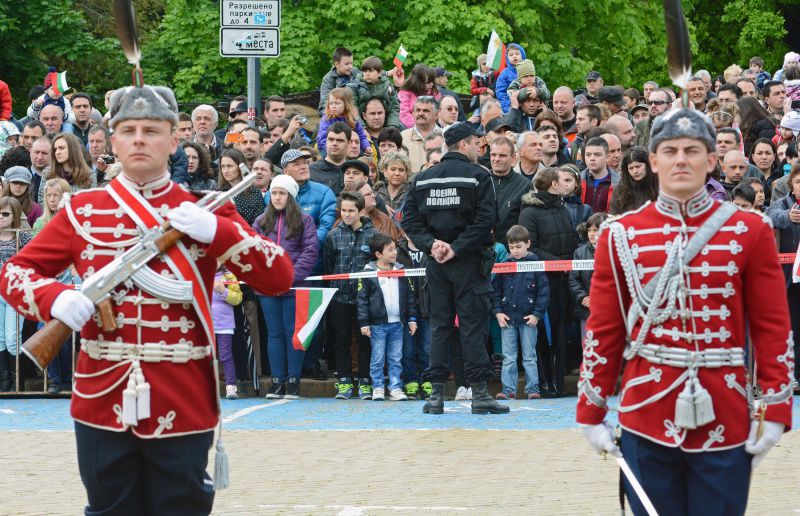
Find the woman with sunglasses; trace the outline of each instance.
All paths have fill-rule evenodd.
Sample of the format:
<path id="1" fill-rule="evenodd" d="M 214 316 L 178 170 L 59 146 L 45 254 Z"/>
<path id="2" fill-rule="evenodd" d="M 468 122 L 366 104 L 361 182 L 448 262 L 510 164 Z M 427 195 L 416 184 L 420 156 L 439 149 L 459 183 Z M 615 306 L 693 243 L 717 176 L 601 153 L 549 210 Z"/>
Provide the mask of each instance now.
<path id="1" fill-rule="evenodd" d="M 23 321 L 12 306 L 4 299 L 0 297 L 0 392 L 8 392 L 12 389 L 16 390 L 15 372 L 19 346 L 18 337 Z M 29 231 L 20 231 L 23 213 L 20 203 L 14 198 L 10 196 L 2 196 L 0 200 L 0 268 L 4 264 L 32 239 Z"/>

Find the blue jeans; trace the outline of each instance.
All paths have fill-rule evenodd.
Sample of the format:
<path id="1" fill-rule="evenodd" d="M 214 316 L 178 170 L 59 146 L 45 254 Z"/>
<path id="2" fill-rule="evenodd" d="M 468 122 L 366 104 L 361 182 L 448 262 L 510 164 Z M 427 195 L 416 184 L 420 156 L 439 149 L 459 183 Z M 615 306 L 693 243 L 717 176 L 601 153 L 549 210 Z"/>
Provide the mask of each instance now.
<path id="1" fill-rule="evenodd" d="M 292 338 L 294 333 L 295 311 L 295 295 L 270 297 L 266 296 L 258 296 L 265 318 L 268 331 L 268 354 L 272 376 L 277 377 L 280 382 L 286 381 L 287 377 L 300 377 L 304 358 L 305 351 L 293 349 Z"/>
<path id="2" fill-rule="evenodd" d="M 402 368 L 401 364 L 403 345 L 403 332 L 408 330 L 401 322 L 370 325 L 371 335 L 371 350 L 370 372 L 373 388 L 384 388 L 384 363 L 388 360 L 389 384 L 389 390 L 402 389 L 401 376 Z"/>
<path id="3" fill-rule="evenodd" d="M 430 322 L 429 318 L 422 318 L 417 320 L 418 328 L 414 335 L 410 335 L 408 328 L 404 328 L 403 337 L 402 368 L 402 378 L 404 383 L 417 382 L 421 381 L 421 374 L 429 366 L 430 340 Z"/>
<path id="4" fill-rule="evenodd" d="M 19 316 L 15 309 L 2 298 L 0 298 L 0 351 L 8 350 L 12 356 L 18 356 L 18 349 L 22 344 L 17 340 L 22 327 L 23 321 L 21 316 Z"/>
<path id="5" fill-rule="evenodd" d="M 539 393 L 539 384 L 536 349 L 537 335 L 537 327 L 524 324 L 518 324 L 509 323 L 509 327 L 501 329 L 503 361 L 501 376 L 503 392 L 516 394 L 518 379 L 517 357 L 518 353 L 518 343 L 522 350 L 523 364 L 526 375 L 526 381 L 525 390 L 526 394 Z"/>

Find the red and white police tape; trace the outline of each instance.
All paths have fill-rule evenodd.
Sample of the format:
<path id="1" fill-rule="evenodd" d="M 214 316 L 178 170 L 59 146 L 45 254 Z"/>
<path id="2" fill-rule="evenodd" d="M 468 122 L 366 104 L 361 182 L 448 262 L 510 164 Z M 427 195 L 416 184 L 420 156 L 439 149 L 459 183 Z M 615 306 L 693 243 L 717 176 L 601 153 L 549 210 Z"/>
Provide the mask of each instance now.
<path id="1" fill-rule="evenodd" d="M 496 274 L 531 272 L 564 272 L 584 270 L 593 270 L 593 260 L 555 260 L 553 261 L 528 261 L 499 263 L 494 266 L 492 272 Z M 414 269 L 405 269 L 381 271 L 366 271 L 362 272 L 311 276 L 305 280 L 316 281 L 344 280 L 379 277 L 404 277 L 425 276 L 425 268 L 416 268 Z M 779 254 L 779 263 L 784 264 L 793 264 L 795 259 L 796 253 Z"/>

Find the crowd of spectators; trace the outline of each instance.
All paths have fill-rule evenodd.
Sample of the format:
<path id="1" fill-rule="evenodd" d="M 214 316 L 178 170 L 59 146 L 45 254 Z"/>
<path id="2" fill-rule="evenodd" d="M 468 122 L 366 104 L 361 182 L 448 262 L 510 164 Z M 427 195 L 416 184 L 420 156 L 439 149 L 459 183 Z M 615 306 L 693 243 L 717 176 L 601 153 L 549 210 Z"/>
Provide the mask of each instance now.
<path id="1" fill-rule="evenodd" d="M 549 87 L 521 45 L 509 44 L 502 73 L 490 69 L 483 54 L 471 74 L 469 101 L 446 88 L 451 71 L 423 64 L 386 71 L 379 57 L 367 56 L 355 68 L 353 53 L 341 46 L 333 51 L 332 68 L 321 81 L 317 127 L 279 96 L 267 97 L 263 117 L 249 125 L 246 96 L 233 97 L 225 114 L 207 103 L 181 114 L 177 130 L 181 143 L 168 162 L 173 181 L 193 191 L 226 190 L 241 182 L 246 169 L 257 175 L 253 186 L 233 201 L 246 222 L 287 249 L 295 267 L 295 286 L 324 286 L 304 279 L 309 275 L 424 266 L 426 258 L 401 229 L 406 194 L 418 171 L 435 166 L 447 151 L 442 134 L 460 120 L 480 127 L 485 133 L 477 161 L 493 179 L 497 205 L 495 232 L 497 261 L 590 259 L 604 218 L 637 209 L 658 196 L 658 180 L 651 167 L 647 145 L 653 120 L 684 104 L 678 91 L 650 80 L 636 85 L 605 85 L 602 71 L 587 71 L 584 84 Z M 267 397 L 299 397 L 301 378 L 336 378 L 336 398 L 388 399 L 425 398 L 432 388 L 423 378 L 430 342 L 425 277 L 383 279 L 379 282 L 329 281 L 338 290 L 307 351 L 293 348 L 295 295 L 266 297 L 247 285 L 230 289 L 236 280 L 222 269 L 213 289 L 227 397 L 237 397 L 236 386 L 258 373 L 273 377 Z M 796 140 L 800 127 L 800 55 L 790 52 L 773 78 L 759 57 L 752 58 L 745 69 L 733 63 L 717 75 L 701 69 L 688 79 L 688 106 L 705 113 L 717 128 L 718 166 L 708 174 L 706 187 L 713 198 L 763 213 L 772 220 L 780 252 L 795 253 L 800 243 L 800 167 Z M 121 172 L 115 159 L 100 92 L 64 94 L 54 86 L 52 68 L 41 85 L 31 89 L 25 118 L 14 118 L 7 84 L 0 81 L 0 165 L 4 187 L 0 201 L 0 265 L 19 250 L 55 216 L 66 194 L 105 185 Z M 592 307 L 589 298 L 590 271 L 495 277 L 495 305 L 486 348 L 502 381 L 501 399 L 517 397 L 518 344 L 526 376 L 525 395 L 529 398 L 565 396 L 564 377 L 579 367 L 583 325 Z M 0 299 L 0 391 L 16 390 L 18 345 L 37 328 Z M 48 371 L 49 393 L 70 389 L 71 350 L 67 346 Z M 787 268 L 787 289 L 795 338 L 800 340 L 800 285 L 793 283 Z M 458 349 L 453 349 L 451 360 L 458 400 L 470 398 Z M 67 269 L 58 280 L 78 284 L 82 279 Z M 384 390 L 384 362 L 388 362 L 389 386 Z M 256 362 L 256 372 L 247 366 L 249 358 Z"/>

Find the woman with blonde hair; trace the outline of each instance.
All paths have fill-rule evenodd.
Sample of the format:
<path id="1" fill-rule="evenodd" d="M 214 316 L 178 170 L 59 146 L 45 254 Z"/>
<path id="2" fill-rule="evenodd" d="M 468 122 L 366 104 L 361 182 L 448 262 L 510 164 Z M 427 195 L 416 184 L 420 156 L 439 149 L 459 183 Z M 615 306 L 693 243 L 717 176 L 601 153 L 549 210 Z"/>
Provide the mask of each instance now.
<path id="1" fill-rule="evenodd" d="M 384 202 L 390 215 L 393 216 L 396 211 L 401 208 L 410 185 L 411 167 L 410 160 L 405 152 L 388 152 L 380 161 L 379 166 L 379 170 L 384 180 L 375 184 L 375 192 Z"/>
<path id="2" fill-rule="evenodd" d="M 76 136 L 66 133 L 60 133 L 53 140 L 49 171 L 40 184 L 39 197 L 44 199 L 44 186 L 47 180 L 55 178 L 61 178 L 67 181 L 73 192 L 97 186 L 97 178 L 84 157 L 84 149 L 80 141 Z"/>

